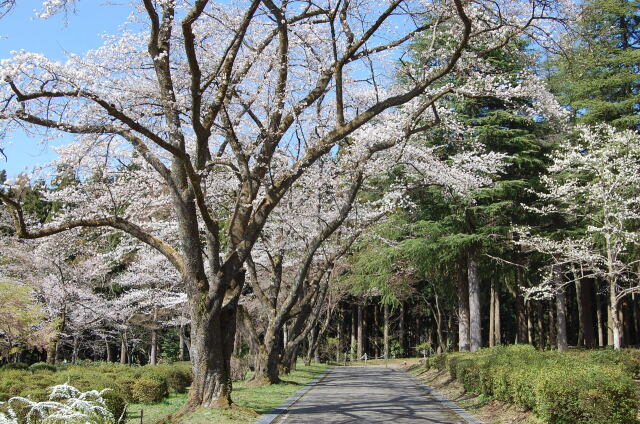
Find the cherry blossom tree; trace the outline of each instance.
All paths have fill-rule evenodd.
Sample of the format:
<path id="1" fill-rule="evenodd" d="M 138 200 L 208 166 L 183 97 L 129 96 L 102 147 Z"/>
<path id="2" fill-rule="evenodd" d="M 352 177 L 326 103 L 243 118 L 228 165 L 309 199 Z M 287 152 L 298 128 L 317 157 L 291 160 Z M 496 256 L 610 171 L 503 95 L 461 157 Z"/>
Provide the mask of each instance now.
<path id="1" fill-rule="evenodd" d="M 0 120 L 7 135 L 20 128 L 46 140 L 64 133 L 78 136 L 75 143 L 60 150 L 66 164 L 75 170 L 79 183 L 55 194 L 67 205 L 52 222 L 36 227 L 25 218 L 20 199 L 2 191 L 0 199 L 11 212 L 18 237 L 42 238 L 80 227 L 109 227 L 126 233 L 160 252 L 175 268 L 186 286 L 191 319 L 191 353 L 194 377 L 187 406 L 225 407 L 230 404 L 229 362 L 235 334 L 236 309 L 245 281 L 245 265 L 272 212 L 302 176 L 322 158 L 331 155 L 340 143 L 347 143 L 355 131 L 368 128 L 372 135 L 358 149 L 372 153 L 388 149 L 425 126 L 439 123 L 436 104 L 446 94 L 474 95 L 522 89 L 495 75 L 484 60 L 486 52 L 503 47 L 512 39 L 527 34 L 543 39 L 550 33 L 564 3 L 538 0 L 501 1 L 423 0 L 294 2 L 263 0 L 216 3 L 212 1 L 143 0 L 122 34 L 106 38 L 104 46 L 81 57 L 70 55 L 66 63 L 53 62 L 38 54 L 20 52 L 1 63 Z M 416 35 L 428 31 L 434 39 L 448 40 L 422 52 L 428 66 L 417 69 L 399 60 Z M 465 87 L 442 83 L 444 76 L 465 75 Z M 377 144 L 374 139 L 382 131 L 397 133 Z M 164 222 L 174 222 L 172 235 Z"/>
<path id="2" fill-rule="evenodd" d="M 637 255 L 634 248 L 640 239 L 638 228 L 640 221 L 640 197 L 636 189 L 640 183 L 640 136 L 632 131 L 617 131 L 612 127 L 604 124 L 594 127 L 579 127 L 578 132 L 578 141 L 574 143 L 571 139 L 563 140 L 554 156 L 554 163 L 549 167 L 550 175 L 543 178 L 547 191 L 538 194 L 546 206 L 532 209 L 544 215 L 557 214 L 563 216 L 566 220 L 584 227 L 584 231 L 573 231 L 563 234 L 561 238 L 527 233 L 528 229 L 519 229 L 524 236 L 519 243 L 550 255 L 554 259 L 553 272 L 549 272 L 542 285 L 531 289 L 529 295 L 543 297 L 562 295 L 565 282 L 558 278 L 559 268 L 573 264 L 580 272 L 575 278 L 598 278 L 607 282 L 615 350 L 621 348 L 623 331 L 619 313 L 619 305 L 623 298 L 631 293 L 640 292 L 638 281 Z"/>

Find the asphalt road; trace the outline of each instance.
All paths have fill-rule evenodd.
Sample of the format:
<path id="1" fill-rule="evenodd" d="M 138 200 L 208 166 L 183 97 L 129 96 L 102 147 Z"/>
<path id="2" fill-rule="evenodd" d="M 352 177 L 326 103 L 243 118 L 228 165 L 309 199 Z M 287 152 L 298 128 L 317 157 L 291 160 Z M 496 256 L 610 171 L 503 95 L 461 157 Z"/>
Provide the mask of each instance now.
<path id="1" fill-rule="evenodd" d="M 381 367 L 336 367 L 319 383 L 310 390 L 274 422 L 278 424 L 354 423 L 418 423 L 461 424 L 466 422 L 452 411 L 432 397 L 408 375 L 402 371 Z"/>

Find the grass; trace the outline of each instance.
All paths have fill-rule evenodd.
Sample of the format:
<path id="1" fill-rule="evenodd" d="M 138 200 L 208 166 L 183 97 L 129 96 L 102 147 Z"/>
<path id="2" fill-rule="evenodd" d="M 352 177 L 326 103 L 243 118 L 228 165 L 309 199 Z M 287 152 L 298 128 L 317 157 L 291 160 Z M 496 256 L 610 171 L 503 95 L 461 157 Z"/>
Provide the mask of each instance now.
<path id="1" fill-rule="evenodd" d="M 235 407 L 228 410 L 202 409 L 194 412 L 181 418 L 179 422 L 186 424 L 211 424 L 250 423 L 256 420 L 258 415 L 268 413 L 301 388 L 324 372 L 328 366 L 323 364 L 315 364 L 308 367 L 300 366 L 288 375 L 282 376 L 282 383 L 274 385 L 256 386 L 246 382 L 235 382 L 232 394 Z M 178 411 L 186 399 L 186 394 L 173 394 L 162 402 L 154 404 L 130 404 L 128 409 L 130 416 L 126 422 L 130 424 L 140 423 L 140 410 L 144 408 L 143 424 L 154 423 L 160 419 Z"/>

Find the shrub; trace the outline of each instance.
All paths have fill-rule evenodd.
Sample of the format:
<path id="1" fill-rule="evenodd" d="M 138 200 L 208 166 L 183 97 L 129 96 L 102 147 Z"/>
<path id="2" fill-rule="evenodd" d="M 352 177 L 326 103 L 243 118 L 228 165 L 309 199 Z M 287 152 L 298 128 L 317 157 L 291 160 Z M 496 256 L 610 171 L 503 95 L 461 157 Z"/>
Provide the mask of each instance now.
<path id="1" fill-rule="evenodd" d="M 440 369 L 447 369 L 453 377 L 460 381 L 466 391 L 488 396 L 532 410 L 548 424 L 634 424 L 639 401 L 635 384 L 631 378 L 640 368 L 640 352 L 633 350 L 620 351 L 604 350 L 590 352 L 578 351 L 563 354 L 556 352 L 540 352 L 529 346 L 520 345 L 485 349 L 475 353 L 439 355 L 429 358 L 427 366 Z"/>
<path id="2" fill-rule="evenodd" d="M 52 372 L 56 372 L 57 370 L 55 366 L 54 365 L 43 362 L 38 362 L 33 364 L 28 368 L 33 372 L 48 371 Z"/>
<path id="3" fill-rule="evenodd" d="M 114 390 L 124 398 L 128 402 L 134 401 L 132 389 L 137 379 L 128 375 L 123 376 L 117 376 L 116 382 L 114 386 Z"/>
<path id="4" fill-rule="evenodd" d="M 192 376 L 190 370 L 186 370 L 181 368 L 173 368 L 169 370 L 167 378 L 167 383 L 169 388 L 177 393 L 185 393 L 188 387 L 192 381 Z"/>
<path id="5" fill-rule="evenodd" d="M 117 422 L 124 421 L 125 417 L 126 410 L 127 404 L 124 398 L 115 391 L 107 391 L 102 394 L 102 396 L 104 403 L 107 408 L 111 413 L 116 421 Z"/>
<path id="6" fill-rule="evenodd" d="M 166 381 L 161 381 L 153 378 L 145 377 L 141 377 L 132 385 L 132 397 L 136 402 L 147 403 L 155 403 L 161 401 L 164 397 L 168 396 L 168 393 Z"/>
<path id="7" fill-rule="evenodd" d="M 27 370 L 29 369 L 29 365 L 25 363 L 21 363 L 19 362 L 17 363 L 8 363 L 2 366 L 3 371 L 4 370 Z"/>

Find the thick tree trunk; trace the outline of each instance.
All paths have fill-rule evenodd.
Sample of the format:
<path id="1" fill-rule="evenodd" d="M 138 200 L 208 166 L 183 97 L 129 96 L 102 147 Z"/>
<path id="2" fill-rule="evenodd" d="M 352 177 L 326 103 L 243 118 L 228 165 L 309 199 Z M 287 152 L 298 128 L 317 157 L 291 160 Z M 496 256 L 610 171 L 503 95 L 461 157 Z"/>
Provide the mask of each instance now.
<path id="1" fill-rule="evenodd" d="M 458 307 L 458 343 L 459 351 L 463 352 L 467 352 L 470 350 L 469 317 L 469 291 L 468 278 L 466 265 L 466 257 L 461 255 L 458 261 L 457 268 L 457 285 Z"/>
<path id="2" fill-rule="evenodd" d="M 254 376 L 251 380 L 266 384 L 274 384 L 279 382 L 279 358 L 280 354 L 279 343 L 279 336 L 281 332 L 279 328 L 275 328 L 270 326 L 265 333 L 263 343 L 259 344 L 258 351 L 254 359 Z"/>
<path id="3" fill-rule="evenodd" d="M 183 361 L 185 360 L 184 349 L 185 344 L 184 335 L 185 330 L 183 324 L 181 324 L 179 328 L 179 361 Z"/>
<path id="4" fill-rule="evenodd" d="M 609 283 L 609 287 L 610 305 L 609 312 L 611 324 L 613 346 L 615 350 L 621 350 L 623 342 L 622 339 L 623 326 L 619 316 L 619 303 L 617 299 L 616 282 L 612 278 Z"/>
<path id="5" fill-rule="evenodd" d="M 383 338 L 384 350 L 383 354 L 385 360 L 389 358 L 389 316 L 390 312 L 389 309 L 389 305 L 385 303 L 383 307 L 384 309 L 384 315 L 383 320 L 384 318 Z"/>
<path id="6" fill-rule="evenodd" d="M 363 350 L 364 342 L 364 325 L 363 320 L 364 316 L 363 311 L 363 305 L 360 303 L 358 303 L 357 308 L 357 359 L 360 360 L 364 354 Z"/>
<path id="7" fill-rule="evenodd" d="M 560 352 L 566 352 L 568 349 L 567 328 L 566 315 L 566 295 L 565 288 L 563 285 L 561 270 L 559 266 L 554 266 L 554 276 L 557 293 L 556 294 L 557 335 L 557 347 Z"/>
<path id="8" fill-rule="evenodd" d="M 545 342 L 544 325 L 543 323 L 544 319 L 544 312 L 543 301 L 539 301 L 537 304 L 537 319 L 538 341 L 539 344 L 537 349 L 544 350 L 545 346 Z"/>
<path id="9" fill-rule="evenodd" d="M 191 327 L 191 357 L 193 377 L 186 408 L 191 408 L 199 406 L 217 408 L 228 408 L 232 402 L 230 397 L 232 386 L 230 371 L 230 361 L 233 349 L 236 326 L 236 312 L 237 302 L 228 304 L 226 308 L 212 307 L 210 312 L 203 311 L 199 302 L 192 302 L 191 309 L 192 322 Z"/>
<path id="10" fill-rule="evenodd" d="M 521 288 L 524 284 L 524 271 L 522 268 L 518 267 L 516 271 L 516 283 L 514 289 L 516 313 L 516 343 L 529 343 L 528 330 L 527 313 L 523 296 L 522 295 Z"/>
<path id="11" fill-rule="evenodd" d="M 481 330 L 480 299 L 480 281 L 478 272 L 477 253 L 475 250 L 469 252 L 467 260 L 468 264 L 469 301 L 470 319 L 470 349 L 472 353 L 480 349 L 482 345 Z"/>

